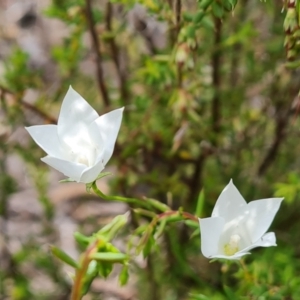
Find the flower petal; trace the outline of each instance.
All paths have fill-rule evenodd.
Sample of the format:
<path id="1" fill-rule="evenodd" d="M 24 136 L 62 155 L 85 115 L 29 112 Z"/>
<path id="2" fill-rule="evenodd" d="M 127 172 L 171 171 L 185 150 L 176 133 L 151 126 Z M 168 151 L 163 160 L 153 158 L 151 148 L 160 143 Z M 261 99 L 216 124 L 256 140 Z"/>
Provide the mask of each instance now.
<path id="1" fill-rule="evenodd" d="M 38 126 L 25 127 L 25 128 L 37 144 L 50 156 L 51 156 L 63 159 L 65 158 L 65 151 L 62 144 L 60 143 L 57 132 L 57 126 L 55 125 L 36 125 Z"/>
<path id="2" fill-rule="evenodd" d="M 222 255 L 215 255 L 209 258 L 217 258 L 231 260 L 237 260 L 241 258 L 242 256 L 250 254 L 249 252 L 240 251 L 240 252 L 235 253 L 235 254 L 230 256 Z"/>
<path id="3" fill-rule="evenodd" d="M 83 172 L 87 167 L 86 165 L 81 164 L 68 161 L 53 157 L 49 156 L 40 159 L 44 162 L 57 170 L 61 172 L 65 175 L 78 182 L 80 181 L 80 177 Z"/>
<path id="4" fill-rule="evenodd" d="M 271 232 L 264 234 L 260 239 L 253 244 L 246 248 L 236 253 L 236 254 L 239 253 L 247 252 L 252 249 L 258 247 L 264 247 L 277 246 L 276 241 L 276 237 L 274 232 Z"/>
<path id="5" fill-rule="evenodd" d="M 200 228 L 201 232 L 201 250 L 203 255 L 208 258 L 211 258 L 218 254 L 219 242 L 220 236 L 222 232 L 225 222 L 226 221 L 222 218 L 218 217 L 210 217 L 212 218 L 207 218 L 199 219 Z"/>
<path id="6" fill-rule="evenodd" d="M 112 111 L 103 115 L 98 118 L 90 125 L 89 130 L 90 136 L 95 143 L 101 134 L 104 146 L 103 160 L 104 167 L 108 161 L 111 157 L 113 152 L 116 140 L 120 127 L 122 119 L 122 116 L 124 108 L 120 108 Z"/>
<path id="7" fill-rule="evenodd" d="M 88 168 L 85 170 L 83 172 L 80 177 L 80 180 L 78 181 L 85 183 L 90 183 L 94 181 L 97 178 L 100 173 L 104 168 L 103 162 L 101 160 L 93 166 Z"/>
<path id="8" fill-rule="evenodd" d="M 283 198 L 268 198 L 270 199 L 265 199 L 253 201 L 248 204 L 246 212 L 247 218 L 246 216 L 245 224 L 251 237 L 252 243 L 254 243 L 262 237 L 264 233 L 268 230 L 279 208 Z"/>
<path id="9" fill-rule="evenodd" d="M 212 213 L 212 217 L 220 217 L 224 218 L 226 222 L 236 217 L 242 213 L 247 204 L 246 202 L 238 190 L 233 183 L 231 179 L 228 185 L 227 185 L 221 193 L 216 203 Z"/>
<path id="10" fill-rule="evenodd" d="M 58 121 L 58 135 L 60 139 L 65 140 L 69 140 L 79 132 L 82 128 L 87 126 L 99 117 L 96 111 L 87 103 L 83 97 L 79 94 L 70 86 L 68 91 L 63 101 Z"/>

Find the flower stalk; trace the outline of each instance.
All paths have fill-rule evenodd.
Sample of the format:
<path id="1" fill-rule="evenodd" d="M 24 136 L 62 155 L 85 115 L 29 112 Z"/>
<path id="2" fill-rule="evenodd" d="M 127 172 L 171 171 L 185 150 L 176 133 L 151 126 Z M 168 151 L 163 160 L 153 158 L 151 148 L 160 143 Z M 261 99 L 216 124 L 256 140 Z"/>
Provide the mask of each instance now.
<path id="1" fill-rule="evenodd" d="M 125 197 L 120 196 L 106 195 L 103 192 L 98 189 L 96 182 L 92 182 L 92 188 L 96 195 L 100 197 L 105 200 L 114 201 L 118 201 L 133 205 L 137 205 L 139 207 L 143 207 L 147 209 L 154 209 L 152 208 L 162 211 L 160 212 L 165 212 L 170 210 L 170 208 L 166 205 L 162 203 L 157 200 L 149 198 L 146 198 L 146 197 L 142 199 Z"/>

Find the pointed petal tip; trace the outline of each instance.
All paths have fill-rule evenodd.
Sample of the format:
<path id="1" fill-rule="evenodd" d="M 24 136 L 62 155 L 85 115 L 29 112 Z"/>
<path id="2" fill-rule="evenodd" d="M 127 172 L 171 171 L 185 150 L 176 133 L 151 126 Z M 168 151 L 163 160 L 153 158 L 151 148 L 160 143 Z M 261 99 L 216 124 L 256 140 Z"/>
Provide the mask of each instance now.
<path id="1" fill-rule="evenodd" d="M 231 178 L 227 186 L 234 186 L 235 188 L 234 182 L 233 184 L 233 179 Z"/>
<path id="2" fill-rule="evenodd" d="M 69 87 L 67 91 L 66 95 L 70 93 L 76 92 L 70 84 Z"/>
<path id="3" fill-rule="evenodd" d="M 116 111 L 120 111 L 121 113 L 122 114 L 125 108 L 126 107 L 122 107 L 114 110 Z"/>

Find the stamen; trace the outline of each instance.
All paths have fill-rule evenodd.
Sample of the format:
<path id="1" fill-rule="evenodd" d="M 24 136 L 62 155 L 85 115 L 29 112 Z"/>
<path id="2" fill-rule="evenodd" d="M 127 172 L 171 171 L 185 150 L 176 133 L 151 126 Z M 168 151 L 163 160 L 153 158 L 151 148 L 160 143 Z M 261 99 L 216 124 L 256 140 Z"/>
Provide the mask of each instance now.
<path id="1" fill-rule="evenodd" d="M 229 243 L 225 244 L 224 247 L 224 253 L 229 256 L 231 256 L 235 254 L 235 253 L 239 251 L 239 242 L 241 239 L 241 237 L 237 234 L 233 234 L 235 235 L 230 236 Z"/>
<path id="2" fill-rule="evenodd" d="M 87 156 L 82 154 L 81 154 L 77 156 L 77 162 L 83 164 L 87 166 L 89 166 L 89 162 Z"/>

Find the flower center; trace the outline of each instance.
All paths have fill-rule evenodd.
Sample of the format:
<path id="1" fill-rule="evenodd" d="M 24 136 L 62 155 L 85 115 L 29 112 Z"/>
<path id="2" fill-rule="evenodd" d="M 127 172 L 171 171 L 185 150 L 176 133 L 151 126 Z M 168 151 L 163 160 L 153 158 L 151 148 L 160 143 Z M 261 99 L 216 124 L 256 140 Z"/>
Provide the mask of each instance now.
<path id="1" fill-rule="evenodd" d="M 77 163 L 79 163 L 87 166 L 88 167 L 89 167 L 94 165 L 97 154 L 97 149 L 91 145 L 92 146 L 86 147 L 73 147 L 73 149 L 71 151 L 72 160 Z"/>
<path id="2" fill-rule="evenodd" d="M 228 243 L 224 245 L 224 253 L 229 256 L 231 256 L 235 254 L 235 253 L 239 251 L 239 243 L 241 239 L 241 238 L 238 234 L 235 234 L 231 235 Z"/>
<path id="3" fill-rule="evenodd" d="M 89 166 L 89 161 L 86 155 L 85 155 L 81 153 L 77 156 L 76 160 L 77 162 L 83 164 L 87 166 Z"/>

